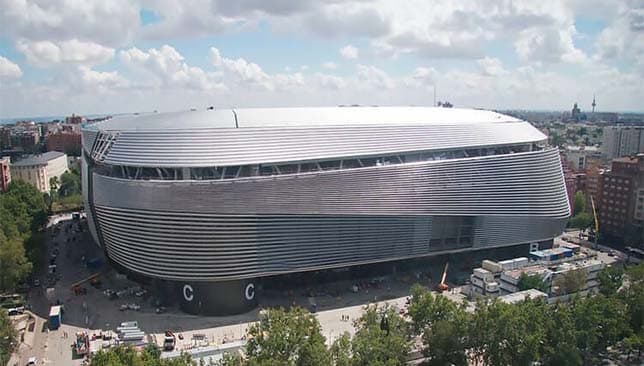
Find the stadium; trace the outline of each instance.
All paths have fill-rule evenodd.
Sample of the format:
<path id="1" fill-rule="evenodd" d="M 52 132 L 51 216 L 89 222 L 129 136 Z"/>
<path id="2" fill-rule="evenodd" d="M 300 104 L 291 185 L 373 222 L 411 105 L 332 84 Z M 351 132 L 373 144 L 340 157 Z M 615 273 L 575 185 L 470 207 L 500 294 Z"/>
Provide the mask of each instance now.
<path id="1" fill-rule="evenodd" d="M 562 232 L 570 212 L 558 150 L 547 146 L 547 137 L 527 122 L 494 112 L 480 110 L 416 107 L 337 107 L 329 108 L 269 108 L 208 110 L 119 116 L 83 127 L 82 189 L 91 233 L 112 263 L 130 273 L 149 279 L 190 313 L 227 314 L 246 311 L 257 305 L 256 286 L 262 277 L 424 257 L 440 254 L 546 242 Z"/>

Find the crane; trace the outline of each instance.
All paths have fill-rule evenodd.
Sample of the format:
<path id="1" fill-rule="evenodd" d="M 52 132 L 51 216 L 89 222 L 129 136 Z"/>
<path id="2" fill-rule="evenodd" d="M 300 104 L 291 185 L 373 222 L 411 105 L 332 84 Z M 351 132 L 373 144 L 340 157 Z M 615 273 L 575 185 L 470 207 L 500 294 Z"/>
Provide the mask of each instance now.
<path id="1" fill-rule="evenodd" d="M 592 195 L 590 196 L 593 213 L 595 233 L 595 238 L 594 249 L 596 250 L 598 246 L 599 226 L 599 224 L 597 216 L 596 209 Z"/>
<path id="2" fill-rule="evenodd" d="M 446 282 L 446 279 L 448 268 L 449 263 L 447 262 L 444 268 L 444 269 L 442 276 L 441 281 L 437 286 L 437 290 L 440 292 L 448 291 L 449 287 Z"/>
<path id="3" fill-rule="evenodd" d="M 76 282 L 71 285 L 71 289 L 76 295 L 85 294 L 87 290 L 82 288 L 81 285 L 87 282 L 95 283 L 95 282 L 99 280 L 100 272 L 92 275 L 82 280 Z"/>

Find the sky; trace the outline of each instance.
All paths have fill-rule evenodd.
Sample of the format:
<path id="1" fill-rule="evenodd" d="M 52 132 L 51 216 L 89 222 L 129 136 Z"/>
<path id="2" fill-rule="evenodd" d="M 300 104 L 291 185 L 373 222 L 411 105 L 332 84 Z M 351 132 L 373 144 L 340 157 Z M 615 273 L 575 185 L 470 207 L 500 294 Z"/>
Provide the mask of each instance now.
<path id="1" fill-rule="evenodd" d="M 406 0 L 311 1 L 307 0 L 0 0 L 0 118 L 8 117 L 188 110 L 192 108 L 232 108 L 277 106 L 388 105 L 433 105 L 434 99 L 448 101 L 457 106 L 496 109 L 570 110 L 575 101 L 587 112 L 595 94 L 598 111 L 644 111 L 644 0 Z"/>

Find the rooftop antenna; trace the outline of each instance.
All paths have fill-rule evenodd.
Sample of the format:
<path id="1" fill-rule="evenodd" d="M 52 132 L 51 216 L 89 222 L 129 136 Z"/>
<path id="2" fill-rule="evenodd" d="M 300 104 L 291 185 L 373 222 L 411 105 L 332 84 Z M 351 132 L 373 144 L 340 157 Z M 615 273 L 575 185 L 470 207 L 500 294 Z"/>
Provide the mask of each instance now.
<path id="1" fill-rule="evenodd" d="M 436 107 L 436 86 L 434 83 L 433 88 L 433 106 Z"/>
<path id="2" fill-rule="evenodd" d="M 238 123 L 237 115 L 235 110 L 236 109 L 232 108 L 231 109 L 234 115 L 235 120 L 235 124 L 236 128 L 239 128 Z"/>

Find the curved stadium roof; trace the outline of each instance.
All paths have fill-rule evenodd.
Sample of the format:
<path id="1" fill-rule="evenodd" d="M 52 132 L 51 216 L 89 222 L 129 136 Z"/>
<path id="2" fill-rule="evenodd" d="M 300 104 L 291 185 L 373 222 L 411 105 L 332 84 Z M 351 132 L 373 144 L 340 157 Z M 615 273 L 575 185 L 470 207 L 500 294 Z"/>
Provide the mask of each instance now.
<path id="1" fill-rule="evenodd" d="M 361 125 L 406 125 L 491 123 L 518 122 L 516 118 L 490 111 L 469 109 L 424 107 L 316 107 L 312 108 L 261 108 L 200 110 L 165 113 L 150 113 L 118 116 L 89 126 L 102 130 L 122 131 L 141 130 L 176 129 L 229 128 L 297 127 L 315 127 Z"/>
<path id="2" fill-rule="evenodd" d="M 91 125 L 84 126 L 83 146 L 98 161 L 106 164 L 145 167 L 184 167 L 227 166 L 330 159 L 437 150 L 462 149 L 544 142 L 547 137 L 527 122 L 491 111 L 443 108 L 413 107 L 334 107 L 330 108 L 271 108 L 193 111 L 172 113 L 158 113 L 118 117 Z"/>

